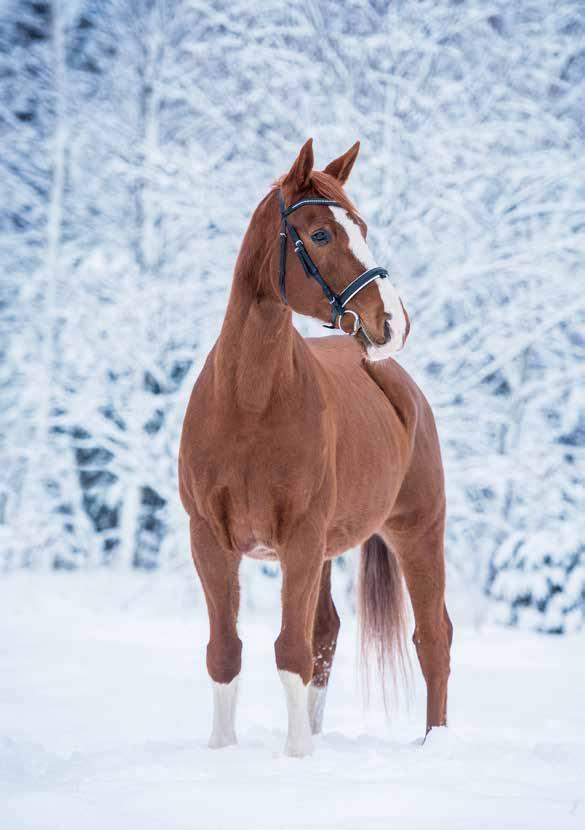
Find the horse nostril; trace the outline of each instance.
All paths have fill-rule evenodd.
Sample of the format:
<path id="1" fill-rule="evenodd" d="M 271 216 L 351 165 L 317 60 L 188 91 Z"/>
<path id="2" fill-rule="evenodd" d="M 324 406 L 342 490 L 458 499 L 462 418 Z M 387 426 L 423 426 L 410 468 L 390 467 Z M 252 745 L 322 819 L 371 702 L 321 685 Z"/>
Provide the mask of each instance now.
<path id="1" fill-rule="evenodd" d="M 389 319 L 387 319 L 384 324 L 385 340 L 384 342 L 387 343 L 391 340 L 392 336 L 392 331 Z M 391 317 L 391 315 L 388 316 Z"/>

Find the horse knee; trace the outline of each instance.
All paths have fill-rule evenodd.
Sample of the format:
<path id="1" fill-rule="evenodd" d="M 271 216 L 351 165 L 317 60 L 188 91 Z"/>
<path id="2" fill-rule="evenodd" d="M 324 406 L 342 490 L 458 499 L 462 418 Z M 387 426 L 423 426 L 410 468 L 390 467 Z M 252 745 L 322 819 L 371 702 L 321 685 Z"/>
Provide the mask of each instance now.
<path id="1" fill-rule="evenodd" d="M 275 653 L 277 668 L 282 671 L 286 671 L 300 675 L 305 685 L 308 684 L 311 679 L 313 671 L 313 658 L 311 644 L 304 637 L 291 637 L 282 631 L 275 642 Z"/>
<path id="2" fill-rule="evenodd" d="M 215 682 L 222 683 L 229 683 L 240 673 L 241 667 L 241 663 L 242 641 L 236 636 L 221 638 L 212 638 L 207 647 L 207 666 L 209 675 Z"/>

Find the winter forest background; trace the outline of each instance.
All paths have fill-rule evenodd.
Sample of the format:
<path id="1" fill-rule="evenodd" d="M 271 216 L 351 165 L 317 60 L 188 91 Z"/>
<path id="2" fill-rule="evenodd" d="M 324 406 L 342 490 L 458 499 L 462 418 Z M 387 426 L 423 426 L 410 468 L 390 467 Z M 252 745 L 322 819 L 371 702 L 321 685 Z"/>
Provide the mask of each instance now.
<path id="1" fill-rule="evenodd" d="M 347 189 L 368 220 L 375 256 L 396 275 L 414 327 L 401 361 L 423 387 L 435 409 L 443 446 L 449 494 L 448 554 L 451 584 L 488 618 L 557 633 L 581 627 L 585 618 L 585 4 L 580 0 L 356 0 L 352 2 L 205 0 L 0 0 L 0 569 L 173 568 L 189 561 L 185 519 L 176 491 L 176 451 L 187 396 L 221 324 L 237 250 L 252 209 L 312 135 L 321 167 L 360 138 L 363 150 Z M 254 564 L 256 593 L 274 576 L 274 568 Z M 340 560 L 336 576 L 352 594 L 353 566 Z"/>

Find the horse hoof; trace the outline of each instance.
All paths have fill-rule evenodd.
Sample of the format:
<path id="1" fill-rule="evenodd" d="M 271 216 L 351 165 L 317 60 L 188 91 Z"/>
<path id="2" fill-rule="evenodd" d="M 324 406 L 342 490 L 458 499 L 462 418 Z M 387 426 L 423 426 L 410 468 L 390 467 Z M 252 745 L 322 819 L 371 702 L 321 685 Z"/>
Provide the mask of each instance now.
<path id="1" fill-rule="evenodd" d="M 218 749 L 237 744 L 237 739 L 235 733 L 226 735 L 222 735 L 212 734 L 210 738 L 208 743 L 208 747 L 212 749 Z"/>
<path id="2" fill-rule="evenodd" d="M 302 758 L 307 757 L 313 754 L 313 744 L 309 735 L 306 739 L 294 742 L 288 741 L 285 746 L 284 754 L 288 757 L 295 758 Z"/>

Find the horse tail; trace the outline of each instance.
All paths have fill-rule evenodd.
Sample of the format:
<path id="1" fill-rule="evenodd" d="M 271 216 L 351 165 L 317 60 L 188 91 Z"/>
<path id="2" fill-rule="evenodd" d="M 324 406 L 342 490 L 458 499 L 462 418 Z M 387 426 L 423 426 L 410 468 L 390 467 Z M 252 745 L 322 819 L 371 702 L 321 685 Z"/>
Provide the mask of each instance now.
<path id="1" fill-rule="evenodd" d="M 397 677 L 408 688 L 410 676 L 410 667 L 406 642 L 406 631 L 408 620 L 405 599 L 404 580 L 396 557 L 379 535 L 373 535 L 362 545 L 358 578 L 358 616 L 362 672 L 365 683 L 364 689 L 367 697 L 369 692 L 370 669 L 372 661 L 381 683 L 384 705 L 388 710 L 388 687 L 390 678 L 393 691 L 397 691 Z"/>

